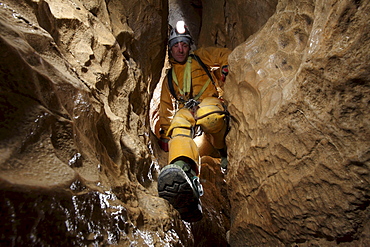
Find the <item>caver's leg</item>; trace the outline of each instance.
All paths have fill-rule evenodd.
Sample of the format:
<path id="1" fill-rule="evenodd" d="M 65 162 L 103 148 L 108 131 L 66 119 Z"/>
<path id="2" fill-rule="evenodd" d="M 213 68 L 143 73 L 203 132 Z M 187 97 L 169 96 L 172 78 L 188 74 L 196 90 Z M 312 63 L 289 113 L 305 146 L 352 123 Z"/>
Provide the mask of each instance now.
<path id="1" fill-rule="evenodd" d="M 218 150 L 221 157 L 221 167 L 225 169 L 227 168 L 227 151 L 225 141 L 225 137 L 227 130 L 228 126 L 227 119 L 227 114 L 221 101 L 217 98 L 213 97 L 209 97 L 204 99 L 199 105 L 199 107 L 196 113 L 196 124 L 200 126 L 213 146 Z"/>
<path id="2" fill-rule="evenodd" d="M 193 139 L 193 129 L 195 125 L 195 120 L 191 112 L 185 108 L 181 108 L 175 115 L 170 127 L 167 135 L 171 137 L 169 144 L 169 164 L 162 169 L 158 178 L 158 190 L 159 196 L 169 201 L 179 212 L 183 220 L 190 222 L 199 221 L 202 217 L 202 211 L 201 204 L 199 197 L 204 193 L 198 177 L 199 173 L 199 155 L 197 147 Z"/>

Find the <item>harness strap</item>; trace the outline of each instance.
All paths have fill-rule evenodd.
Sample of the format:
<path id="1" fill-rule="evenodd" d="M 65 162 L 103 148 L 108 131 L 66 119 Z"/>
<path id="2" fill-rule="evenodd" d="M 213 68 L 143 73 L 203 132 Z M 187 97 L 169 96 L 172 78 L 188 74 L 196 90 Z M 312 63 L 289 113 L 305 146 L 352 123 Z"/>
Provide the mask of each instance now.
<path id="1" fill-rule="evenodd" d="M 208 86 L 211 81 L 212 81 L 212 84 L 215 85 L 215 83 L 207 67 L 200 58 L 200 57 L 194 54 L 190 54 L 190 56 L 196 60 L 201 66 L 203 69 L 207 74 L 209 78 L 205 84 L 203 86 L 199 93 L 194 98 L 194 100 L 198 100 L 200 97 L 204 92 Z"/>
<path id="2" fill-rule="evenodd" d="M 231 114 L 227 111 L 223 111 L 222 110 L 218 111 L 213 111 L 205 114 L 201 116 L 195 117 L 195 119 L 196 121 L 208 116 L 212 114 L 217 114 L 215 113 L 222 114 L 226 114 L 224 115 L 228 116 Z"/>
<path id="3" fill-rule="evenodd" d="M 190 56 L 194 58 L 201 66 L 207 74 L 211 81 L 212 81 L 213 85 L 215 85 L 215 83 L 210 73 L 210 72 L 207 67 L 200 58 L 200 57 L 194 54 L 190 54 Z"/>
<path id="4" fill-rule="evenodd" d="M 176 100 L 177 102 L 178 100 L 178 99 L 176 95 L 172 81 L 172 68 L 168 71 L 167 76 L 168 80 L 168 84 L 170 91 L 172 95 Z"/>
<path id="5" fill-rule="evenodd" d="M 215 85 L 215 83 L 207 67 L 200 58 L 200 57 L 194 54 L 190 54 L 190 57 L 195 59 L 201 66 L 203 69 L 207 74 L 209 78 L 200 91 L 195 97 L 192 98 L 197 101 L 207 88 L 210 82 L 212 81 L 212 84 Z M 168 82 L 169 89 L 172 95 L 176 100 L 176 101 L 180 101 L 179 100 L 174 89 L 173 82 L 173 75 L 174 71 L 172 67 L 168 72 L 167 74 Z"/>
<path id="6" fill-rule="evenodd" d="M 209 78 L 207 81 L 203 86 L 199 93 L 192 99 L 197 100 L 200 98 L 200 97 L 204 92 L 208 86 L 211 80 Z"/>
<path id="7" fill-rule="evenodd" d="M 192 58 L 193 57 L 189 56 L 185 65 L 184 73 L 183 78 L 183 86 L 182 90 L 179 86 L 179 82 L 178 82 L 176 74 L 174 70 L 172 68 L 172 78 L 174 82 L 178 87 L 179 91 L 182 96 L 186 98 L 190 93 L 191 89 L 192 80 L 191 75 L 191 68 Z"/>

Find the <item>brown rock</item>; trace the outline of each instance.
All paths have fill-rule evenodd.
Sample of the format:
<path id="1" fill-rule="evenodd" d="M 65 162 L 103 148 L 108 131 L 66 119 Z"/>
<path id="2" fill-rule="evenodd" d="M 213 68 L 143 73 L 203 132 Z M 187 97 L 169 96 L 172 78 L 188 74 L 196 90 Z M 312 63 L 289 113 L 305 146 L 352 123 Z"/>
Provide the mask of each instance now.
<path id="1" fill-rule="evenodd" d="M 365 246 L 369 239 L 367 231 L 369 227 L 369 161 L 370 133 L 367 119 L 369 115 L 369 52 L 370 47 L 368 17 L 369 3 L 357 1 L 331 2 L 297 2 L 279 1 L 277 11 L 260 31 L 234 50 L 230 57 L 230 77 L 225 92 L 225 97 L 230 104 L 229 108 L 236 121 L 228 137 L 231 164 L 227 179 L 231 206 L 231 221 L 230 242 L 232 246 L 282 246 L 294 244 L 328 246 L 351 243 L 347 246 Z"/>
<path id="2" fill-rule="evenodd" d="M 369 1 L 276 1 L 170 1 L 105 1 L 5 0 L 0 3 L 0 188 L 1 244 L 8 246 L 87 246 L 91 245 L 154 246 L 365 246 L 370 241 L 369 206 L 370 191 L 369 166 L 369 53 Z M 231 130 L 228 136 L 229 166 L 227 173 L 220 171 L 214 150 L 202 145 L 202 165 L 201 178 L 206 193 L 202 198 L 204 217 L 200 222 L 189 224 L 180 220 L 178 212 L 164 200 L 157 197 L 156 180 L 159 168 L 167 162 L 150 130 L 148 115 L 150 98 L 160 77 L 166 54 L 168 5 L 175 3 L 177 11 L 187 14 L 198 47 L 211 45 L 235 48 L 230 57 L 230 72 L 224 90 L 232 117 Z M 172 12 L 172 19 L 182 15 Z"/>
<path id="3" fill-rule="evenodd" d="M 107 4 L 103 1 L 49 1 L 3 1 L 0 5 L 0 51 L 0 92 L 1 96 L 0 151 L 1 217 L 4 221 L 1 233 L 1 244 L 9 246 L 43 245 L 74 246 L 119 244 L 126 246 L 133 244 L 140 246 L 145 244 L 190 246 L 193 240 L 188 237 L 186 227 L 179 218 L 178 213 L 169 207 L 168 203 L 158 198 L 153 181 L 157 168 L 148 148 L 149 140 L 147 116 L 149 93 L 159 77 L 165 54 L 166 24 L 166 1 L 159 1 L 150 3 L 111 1 Z"/>

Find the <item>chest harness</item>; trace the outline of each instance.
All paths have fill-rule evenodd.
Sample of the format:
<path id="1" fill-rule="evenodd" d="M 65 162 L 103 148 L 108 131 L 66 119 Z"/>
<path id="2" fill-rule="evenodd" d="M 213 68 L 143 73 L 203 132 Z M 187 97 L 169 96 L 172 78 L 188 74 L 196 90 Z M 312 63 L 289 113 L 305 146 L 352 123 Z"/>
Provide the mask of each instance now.
<path id="1" fill-rule="evenodd" d="M 179 86 L 178 80 L 175 72 L 173 68 L 170 69 L 167 74 L 168 82 L 169 89 L 173 97 L 176 99 L 177 105 L 183 105 L 188 108 L 193 108 L 200 103 L 197 101 L 207 88 L 211 82 L 216 86 L 214 81 L 208 69 L 201 59 L 196 54 L 190 54 L 186 63 L 184 72 L 183 81 L 183 86 L 182 90 Z M 207 74 L 209 78 L 195 97 L 188 99 L 189 94 L 190 96 L 192 80 L 191 75 L 191 67 L 192 59 L 194 59 L 200 64 L 203 69 Z M 178 86 L 180 94 L 180 98 L 178 98 L 174 89 L 173 81 Z"/>
<path id="2" fill-rule="evenodd" d="M 180 89 L 176 74 L 173 68 L 170 69 L 167 74 L 168 82 L 169 89 L 172 95 L 176 99 L 177 107 L 178 109 L 180 104 L 189 109 L 191 109 L 193 114 L 201 103 L 197 101 L 207 88 L 211 82 L 216 88 L 216 85 L 212 77 L 210 72 L 207 67 L 200 58 L 200 57 L 194 54 L 190 54 L 186 63 L 185 68 L 183 80 L 183 89 Z M 192 58 L 196 60 L 207 74 L 209 78 L 200 91 L 194 98 L 187 99 L 190 94 L 191 90 L 191 68 Z M 230 115 L 225 104 L 222 104 L 225 110 L 215 111 L 210 112 L 201 116 L 195 116 L 195 119 L 198 120 L 208 116 L 209 115 L 216 113 L 225 115 L 225 119 L 227 126 L 227 130 L 225 136 L 229 130 L 229 119 Z M 175 82 L 179 89 L 180 94 L 180 98 L 177 97 L 173 84 L 173 80 Z M 194 130 L 195 136 L 199 136 L 202 132 L 201 128 L 195 126 Z"/>

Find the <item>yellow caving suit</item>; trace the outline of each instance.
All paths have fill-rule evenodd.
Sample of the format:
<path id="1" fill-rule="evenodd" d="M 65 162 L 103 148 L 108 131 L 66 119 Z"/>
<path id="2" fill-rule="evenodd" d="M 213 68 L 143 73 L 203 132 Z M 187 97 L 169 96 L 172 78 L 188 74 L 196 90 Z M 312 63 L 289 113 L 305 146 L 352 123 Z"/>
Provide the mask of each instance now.
<path id="1" fill-rule="evenodd" d="M 192 130 L 195 125 L 199 125 L 209 138 L 213 146 L 217 149 L 221 149 L 225 147 L 225 136 L 227 125 L 224 119 L 225 115 L 220 113 L 225 110 L 221 101 L 218 97 L 219 95 L 216 86 L 211 81 L 197 101 L 202 103 L 200 103 L 195 113 L 179 104 L 179 109 L 173 117 L 174 108 L 173 99 L 168 84 L 168 76 L 163 82 L 161 96 L 159 115 L 159 120 L 161 132 L 161 138 L 172 138 L 169 142 L 169 164 L 178 159 L 189 158 L 194 162 L 191 165 L 192 170 L 199 176 L 199 156 L 198 149 L 193 139 L 193 135 Z M 198 94 L 209 79 L 209 77 L 203 68 L 195 59 L 191 59 L 191 88 L 190 93 L 182 94 L 183 88 L 183 82 L 185 67 L 189 60 L 183 64 L 177 63 L 172 57 L 170 61 L 175 74 L 177 78 L 176 82 L 172 80 L 173 87 L 178 99 L 183 99 L 186 101 L 193 98 Z M 209 47 L 210 48 L 201 48 L 193 52 L 198 56 L 208 68 L 213 67 L 219 67 L 218 72 L 221 76 L 221 68 L 228 64 L 228 57 L 231 52 L 230 49 Z M 215 73 L 211 73 L 215 82 L 220 76 L 215 75 Z"/>

